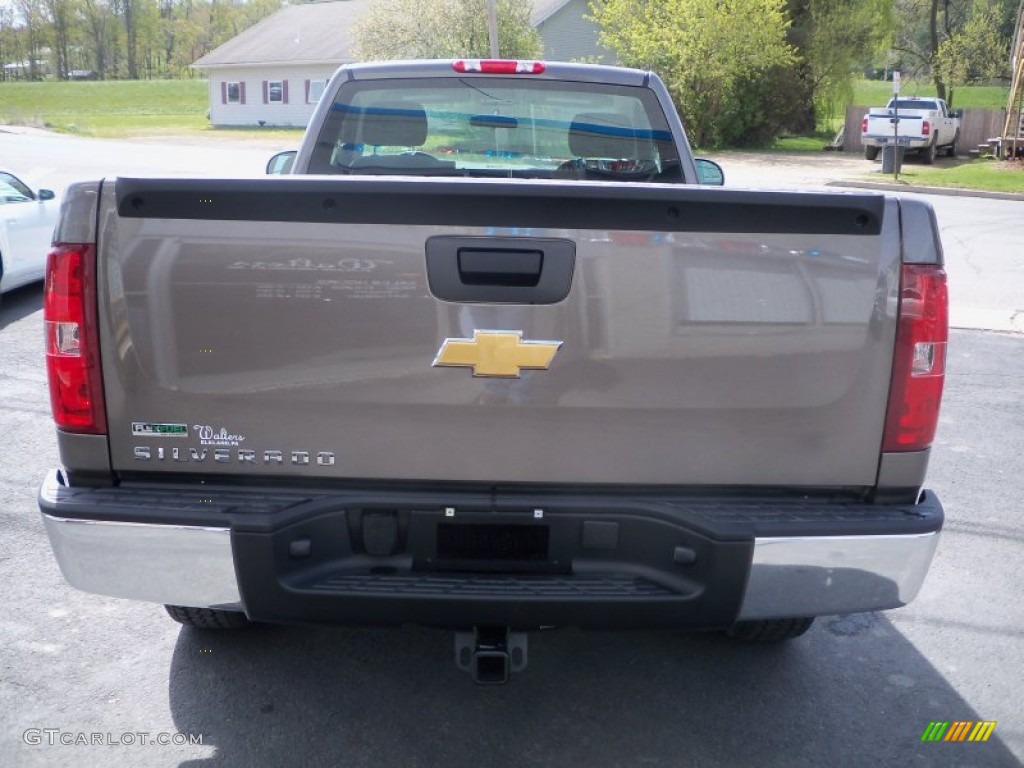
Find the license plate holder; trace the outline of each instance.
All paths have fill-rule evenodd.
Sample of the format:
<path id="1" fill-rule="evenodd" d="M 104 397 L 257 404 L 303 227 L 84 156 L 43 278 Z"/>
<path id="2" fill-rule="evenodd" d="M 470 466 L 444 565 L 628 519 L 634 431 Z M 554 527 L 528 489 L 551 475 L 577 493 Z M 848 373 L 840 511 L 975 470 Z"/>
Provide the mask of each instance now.
<path id="1" fill-rule="evenodd" d="M 460 513 L 457 517 L 413 512 L 410 521 L 410 544 L 416 569 L 489 572 L 508 572 L 569 573 L 571 564 L 569 529 L 565 526 L 554 525 L 548 520 L 536 520 L 524 514 L 504 513 Z"/>
<path id="2" fill-rule="evenodd" d="M 437 559 L 445 561 L 459 561 L 470 560 L 526 562 L 546 561 L 549 557 L 549 529 L 546 525 L 526 524 L 439 523 L 436 530 L 436 543 Z"/>

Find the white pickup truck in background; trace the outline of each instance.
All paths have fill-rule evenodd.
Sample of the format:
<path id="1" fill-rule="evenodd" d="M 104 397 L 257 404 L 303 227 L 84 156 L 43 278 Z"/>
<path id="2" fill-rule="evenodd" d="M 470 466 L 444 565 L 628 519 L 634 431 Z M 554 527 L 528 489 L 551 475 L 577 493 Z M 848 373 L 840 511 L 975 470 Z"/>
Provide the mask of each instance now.
<path id="1" fill-rule="evenodd" d="M 861 132 L 865 155 L 868 160 L 875 160 L 881 147 L 895 143 L 901 145 L 906 149 L 919 151 L 925 163 L 931 165 L 941 148 L 950 157 L 955 156 L 960 127 L 961 111 L 950 111 L 948 104 L 943 99 L 914 97 L 895 97 L 883 109 L 873 109 L 862 119 Z"/>

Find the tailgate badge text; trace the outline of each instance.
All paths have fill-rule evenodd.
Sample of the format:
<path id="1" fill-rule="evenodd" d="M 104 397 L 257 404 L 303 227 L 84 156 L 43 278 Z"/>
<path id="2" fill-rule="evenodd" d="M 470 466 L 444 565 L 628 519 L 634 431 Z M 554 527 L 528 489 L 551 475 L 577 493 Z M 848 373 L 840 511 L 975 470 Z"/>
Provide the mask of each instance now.
<path id="1" fill-rule="evenodd" d="M 188 428 L 186 424 L 170 423 L 132 422 L 132 435 L 136 437 L 188 437 Z"/>
<path id="2" fill-rule="evenodd" d="M 208 425 L 194 425 L 193 429 L 197 432 L 201 445 L 208 446 L 220 446 L 224 447 L 237 446 L 246 439 L 243 435 L 231 434 L 223 427 L 217 432 L 215 428 Z"/>

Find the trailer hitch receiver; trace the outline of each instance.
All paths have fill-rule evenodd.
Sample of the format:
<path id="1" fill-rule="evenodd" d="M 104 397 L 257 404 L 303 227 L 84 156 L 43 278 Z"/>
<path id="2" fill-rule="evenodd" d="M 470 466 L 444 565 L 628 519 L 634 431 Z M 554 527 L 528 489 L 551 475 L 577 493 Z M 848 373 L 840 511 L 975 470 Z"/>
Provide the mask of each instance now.
<path id="1" fill-rule="evenodd" d="M 501 685 L 507 683 L 511 673 L 523 670 L 527 665 L 527 635 L 523 632 L 513 632 L 507 627 L 475 627 L 472 632 L 458 632 L 455 636 L 455 646 L 456 662 L 459 668 L 470 673 L 477 684 L 484 685 Z"/>

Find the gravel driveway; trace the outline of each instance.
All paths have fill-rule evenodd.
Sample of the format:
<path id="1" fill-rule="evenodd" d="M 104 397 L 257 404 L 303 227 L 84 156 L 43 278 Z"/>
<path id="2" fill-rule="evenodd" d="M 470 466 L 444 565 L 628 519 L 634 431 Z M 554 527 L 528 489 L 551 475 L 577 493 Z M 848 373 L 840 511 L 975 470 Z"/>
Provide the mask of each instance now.
<path id="1" fill-rule="evenodd" d="M 882 179 L 880 172 L 881 164 L 867 161 L 863 155 L 839 152 L 747 152 L 725 151 L 703 155 L 721 164 L 725 172 L 726 186 L 735 187 L 822 188 L 835 181 L 862 180 L 868 174 L 875 173 L 883 180 L 892 180 L 889 175 Z"/>

